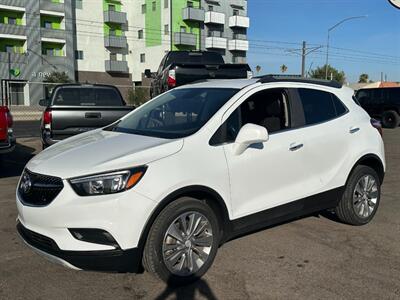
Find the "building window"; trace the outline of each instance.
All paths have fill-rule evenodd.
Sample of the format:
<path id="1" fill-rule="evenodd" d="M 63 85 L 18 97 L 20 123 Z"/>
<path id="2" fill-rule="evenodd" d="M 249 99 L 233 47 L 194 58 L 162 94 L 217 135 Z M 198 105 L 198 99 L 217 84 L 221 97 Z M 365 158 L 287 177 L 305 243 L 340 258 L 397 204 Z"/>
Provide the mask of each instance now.
<path id="1" fill-rule="evenodd" d="M 185 26 L 181 26 L 180 28 L 180 32 L 182 33 L 186 33 L 187 32 L 187 28 Z"/>
<path id="2" fill-rule="evenodd" d="M 146 4 L 144 4 L 141 6 L 142 14 L 145 14 L 146 12 L 146 8 L 147 10 Z"/>
<path id="3" fill-rule="evenodd" d="M 84 58 L 83 51 L 81 50 L 76 50 L 75 53 L 75 59 L 78 60 L 83 60 Z"/>
<path id="4" fill-rule="evenodd" d="M 211 5 L 209 5 L 208 8 L 209 11 L 214 11 L 214 7 Z"/>
<path id="5" fill-rule="evenodd" d="M 169 25 L 167 24 L 165 25 L 164 26 L 164 35 L 169 35 Z"/>
<path id="6" fill-rule="evenodd" d="M 113 61 L 117 61 L 117 54 L 115 53 L 110 53 L 110 60 Z"/>
<path id="7" fill-rule="evenodd" d="M 108 5 L 108 10 L 111 11 L 116 11 L 116 9 L 115 5 L 111 4 Z"/>
<path id="8" fill-rule="evenodd" d="M 239 16 L 239 14 L 240 14 L 238 9 L 234 9 L 233 12 L 233 16 Z"/>
<path id="9" fill-rule="evenodd" d="M 8 17 L 8 24 L 12 25 L 16 25 L 17 23 L 17 22 L 16 18 L 10 17 Z"/>
<path id="10" fill-rule="evenodd" d="M 44 21 L 44 28 L 48 29 L 52 29 L 52 22 L 48 21 Z"/>
<path id="11" fill-rule="evenodd" d="M 138 39 L 143 39 L 144 38 L 144 34 L 143 30 L 139 30 L 138 33 Z"/>
<path id="12" fill-rule="evenodd" d="M 169 6 L 169 0 L 164 0 L 164 8 L 168 8 Z"/>
<path id="13" fill-rule="evenodd" d="M 187 7 L 193 8 L 193 2 L 192 1 L 188 1 L 187 3 Z"/>
<path id="14" fill-rule="evenodd" d="M 156 6 L 157 8 L 156 4 L 156 1 L 153 1 L 152 4 L 152 11 L 156 11 Z"/>
<path id="15" fill-rule="evenodd" d="M 141 54 L 140 55 L 140 61 L 141 63 L 145 63 L 145 54 L 143 53 Z"/>
<path id="16" fill-rule="evenodd" d="M 83 7 L 82 0 L 75 0 L 75 8 L 78 9 L 82 9 Z"/>
<path id="17" fill-rule="evenodd" d="M 111 28 L 109 30 L 109 35 L 112 36 L 116 36 L 116 30 Z"/>
<path id="18" fill-rule="evenodd" d="M 44 54 L 48 56 L 56 56 L 56 52 L 55 49 L 50 48 L 46 48 L 48 49 L 45 49 Z"/>

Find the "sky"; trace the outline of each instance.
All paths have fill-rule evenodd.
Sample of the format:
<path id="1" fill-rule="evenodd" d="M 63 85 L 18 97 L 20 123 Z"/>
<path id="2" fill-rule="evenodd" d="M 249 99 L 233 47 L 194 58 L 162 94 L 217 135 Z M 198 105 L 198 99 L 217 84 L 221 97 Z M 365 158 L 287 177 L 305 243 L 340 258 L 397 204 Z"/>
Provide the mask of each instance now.
<path id="1" fill-rule="evenodd" d="M 280 65 L 285 64 L 288 68 L 286 74 L 301 74 L 301 56 L 298 54 L 302 41 L 306 41 L 310 51 L 315 47 L 324 46 L 308 55 L 306 59 L 306 71 L 325 64 L 326 56 L 327 33 L 328 29 L 347 17 L 360 16 L 368 17 L 347 21 L 331 31 L 329 63 L 334 67 L 345 72 L 347 81 L 351 83 L 357 82 L 360 74 L 367 73 L 372 80 L 379 81 L 381 77 L 381 72 L 386 75 L 388 81 L 400 81 L 400 10 L 391 5 L 388 0 L 248 0 L 248 6 L 250 21 L 248 36 L 250 47 L 248 54 L 248 62 L 253 69 L 258 65 L 262 67 L 260 74 L 280 73 Z"/>

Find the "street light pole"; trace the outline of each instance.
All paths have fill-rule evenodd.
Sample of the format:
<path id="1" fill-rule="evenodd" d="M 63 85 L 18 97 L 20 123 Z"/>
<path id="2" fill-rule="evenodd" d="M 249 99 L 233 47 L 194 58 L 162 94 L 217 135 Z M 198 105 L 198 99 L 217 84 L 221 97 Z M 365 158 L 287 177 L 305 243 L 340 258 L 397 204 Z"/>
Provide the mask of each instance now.
<path id="1" fill-rule="evenodd" d="M 369 17 L 366 15 L 362 15 L 364 16 L 355 16 L 346 18 L 342 20 L 333 26 L 328 29 L 327 42 L 326 62 L 325 67 L 325 79 L 328 79 L 328 70 L 329 56 L 330 38 L 330 32 L 339 26 L 343 23 L 347 21 L 355 19 L 365 18 Z"/>

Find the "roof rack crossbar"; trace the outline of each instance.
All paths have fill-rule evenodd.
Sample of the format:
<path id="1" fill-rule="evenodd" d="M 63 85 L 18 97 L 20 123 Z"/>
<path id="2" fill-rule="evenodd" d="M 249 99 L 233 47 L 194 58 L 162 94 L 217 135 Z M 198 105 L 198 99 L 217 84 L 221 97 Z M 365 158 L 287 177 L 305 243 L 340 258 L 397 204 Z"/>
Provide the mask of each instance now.
<path id="1" fill-rule="evenodd" d="M 339 89 L 342 88 L 342 84 L 336 81 L 332 80 L 332 81 L 328 80 L 318 79 L 305 78 L 297 75 L 280 75 L 270 74 L 268 75 L 260 76 L 258 82 L 263 83 L 283 82 L 287 82 L 306 83 L 319 85 L 326 86 Z"/>

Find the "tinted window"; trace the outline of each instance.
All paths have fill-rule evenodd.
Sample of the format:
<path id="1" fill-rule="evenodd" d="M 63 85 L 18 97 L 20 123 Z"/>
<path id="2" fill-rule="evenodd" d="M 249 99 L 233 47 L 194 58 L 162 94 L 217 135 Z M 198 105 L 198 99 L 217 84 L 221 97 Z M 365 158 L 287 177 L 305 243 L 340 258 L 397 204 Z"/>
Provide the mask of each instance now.
<path id="1" fill-rule="evenodd" d="M 124 105 L 123 101 L 119 93 L 115 89 L 111 88 L 104 88 L 100 87 L 96 88 L 65 87 L 56 90 L 54 98 L 53 105 L 74 106 L 119 106 Z"/>
<path id="2" fill-rule="evenodd" d="M 171 139 L 185 137 L 197 132 L 233 95 L 237 93 L 237 89 L 209 88 L 189 88 L 187 89 L 180 89 L 172 90 L 156 98 L 145 105 L 140 107 L 123 119 L 114 127 L 109 130 L 115 131 Z"/>
<path id="3" fill-rule="evenodd" d="M 173 63 L 199 64 L 223 64 L 224 62 L 222 57 L 219 53 L 211 52 L 171 52 L 168 57 L 167 61 L 166 66 L 168 66 Z"/>
<path id="4" fill-rule="evenodd" d="M 275 89 L 269 89 L 256 93 L 251 96 L 237 108 L 218 130 L 210 140 L 210 145 L 217 145 L 232 142 L 236 139 L 238 133 L 243 125 L 250 123 L 265 127 L 269 133 L 277 132 L 289 128 L 289 116 L 287 97 L 283 90 Z"/>
<path id="5" fill-rule="evenodd" d="M 344 105 L 341 100 L 336 97 L 335 95 L 331 94 L 332 100 L 333 100 L 336 111 L 336 116 L 340 116 L 345 114 L 347 112 L 347 108 Z"/>
<path id="6" fill-rule="evenodd" d="M 302 103 L 305 117 L 305 121 L 306 125 L 310 125 L 318 123 L 327 121 L 333 119 L 337 117 L 335 104 L 334 103 L 333 98 L 330 93 L 317 90 L 309 89 L 298 89 L 299 93 L 300 99 Z"/>
<path id="7" fill-rule="evenodd" d="M 393 103 L 395 103 L 400 104 L 400 88 L 394 88 L 392 89 L 388 89 L 388 99 Z"/>

